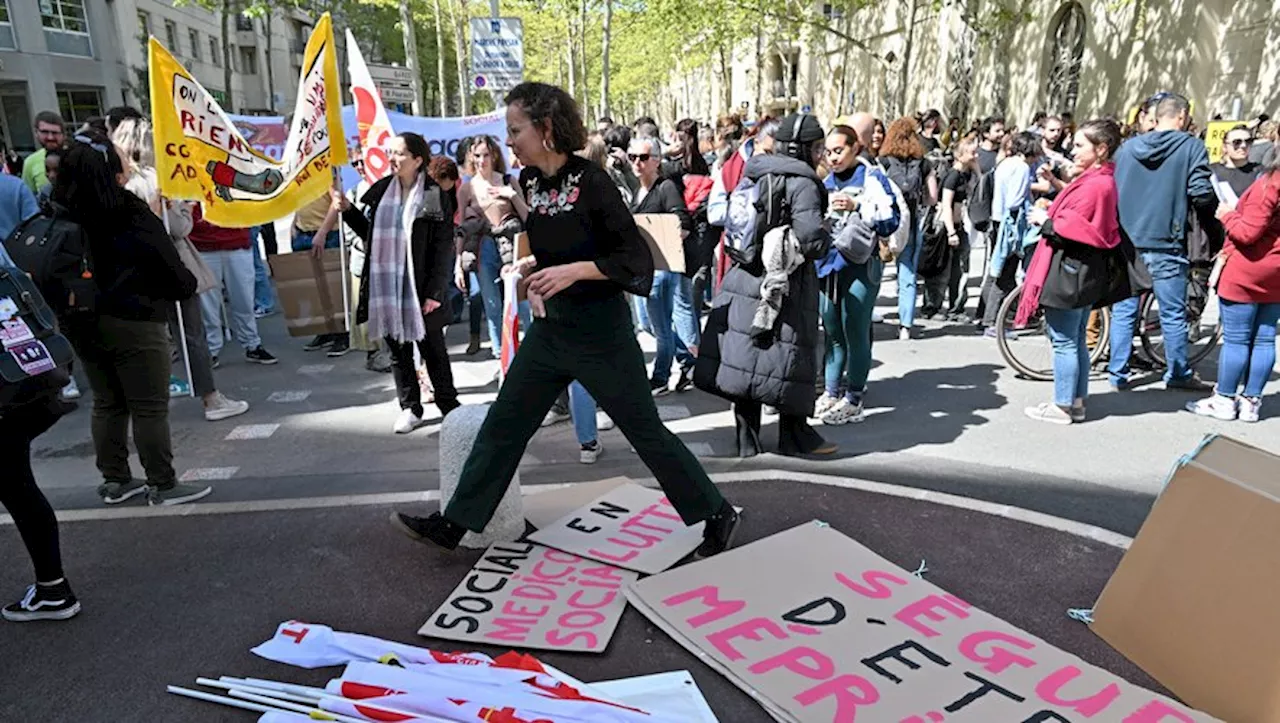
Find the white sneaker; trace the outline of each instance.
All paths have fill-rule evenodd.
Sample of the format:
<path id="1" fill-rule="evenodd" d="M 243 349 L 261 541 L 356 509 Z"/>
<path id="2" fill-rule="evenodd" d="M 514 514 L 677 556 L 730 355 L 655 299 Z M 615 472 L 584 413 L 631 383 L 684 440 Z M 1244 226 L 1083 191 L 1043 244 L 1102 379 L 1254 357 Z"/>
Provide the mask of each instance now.
<path id="1" fill-rule="evenodd" d="M 599 411 L 596 416 L 598 430 L 604 431 L 613 430 L 616 426 L 614 421 L 608 414 L 603 411 Z"/>
<path id="2" fill-rule="evenodd" d="M 1253 398 L 1242 396 L 1238 398 L 1239 402 L 1238 421 L 1249 423 L 1254 423 L 1258 422 L 1260 418 L 1261 398 Z"/>
<path id="3" fill-rule="evenodd" d="M 73 376 L 68 383 L 63 388 L 60 393 L 62 401 L 70 401 L 79 399 L 82 395 Z"/>
<path id="4" fill-rule="evenodd" d="M 854 403 L 845 398 L 841 398 L 833 407 L 820 417 L 822 424 L 830 426 L 838 426 L 850 423 L 855 423 L 863 421 L 865 417 L 862 402 Z"/>
<path id="5" fill-rule="evenodd" d="M 603 445 L 598 439 L 591 443 L 582 445 L 580 453 L 580 462 L 583 464 L 594 464 L 603 452 Z"/>
<path id="6" fill-rule="evenodd" d="M 872 318 L 873 323 L 884 323 L 884 315 L 877 311 L 873 311 Z"/>
<path id="7" fill-rule="evenodd" d="M 204 415 L 206 420 L 212 422 L 223 420 L 246 413 L 249 409 L 248 402 L 230 399 L 220 392 L 214 392 L 204 408 Z"/>
<path id="8" fill-rule="evenodd" d="M 1075 422 L 1072 413 L 1053 403 L 1046 402 L 1033 407 L 1025 408 L 1024 413 L 1027 417 L 1039 421 L 1064 426 L 1069 426 Z"/>
<path id="9" fill-rule="evenodd" d="M 843 398 L 838 396 L 834 396 L 825 392 L 816 400 L 814 412 L 812 416 L 819 419 L 839 402 Z"/>
<path id="10" fill-rule="evenodd" d="M 898 338 L 902 341 L 911 340 L 912 338 L 911 327 L 900 327 Z"/>
<path id="11" fill-rule="evenodd" d="M 395 434 L 408 434 L 426 424 L 425 420 L 420 416 L 413 413 L 412 409 L 403 409 L 396 422 L 394 428 Z"/>
<path id="12" fill-rule="evenodd" d="M 1222 421 L 1235 421 L 1238 416 L 1237 402 L 1235 398 L 1227 397 L 1216 393 L 1210 397 L 1186 404 L 1185 409 L 1197 415 L 1210 417 Z"/>
<path id="13" fill-rule="evenodd" d="M 541 427 L 549 427 L 567 421 L 571 419 L 571 414 L 567 412 L 562 412 L 558 410 L 553 406 L 548 412 L 541 423 Z"/>

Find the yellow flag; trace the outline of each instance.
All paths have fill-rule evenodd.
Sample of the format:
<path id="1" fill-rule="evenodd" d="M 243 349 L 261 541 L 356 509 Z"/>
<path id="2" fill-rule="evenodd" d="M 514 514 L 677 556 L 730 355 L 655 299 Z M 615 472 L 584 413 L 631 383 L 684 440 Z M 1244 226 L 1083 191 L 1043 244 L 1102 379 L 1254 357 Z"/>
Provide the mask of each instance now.
<path id="1" fill-rule="evenodd" d="M 211 95 L 194 78 L 153 36 L 149 43 L 150 92 L 159 185 L 161 193 L 170 198 L 202 201 L 205 220 L 223 227 L 249 227 L 278 220 L 327 192 L 332 182 L 332 168 L 347 164 L 347 152 L 341 119 L 341 101 L 336 51 L 330 15 L 321 16 L 306 46 L 293 120 L 280 162 L 275 161 L 253 150 Z"/>

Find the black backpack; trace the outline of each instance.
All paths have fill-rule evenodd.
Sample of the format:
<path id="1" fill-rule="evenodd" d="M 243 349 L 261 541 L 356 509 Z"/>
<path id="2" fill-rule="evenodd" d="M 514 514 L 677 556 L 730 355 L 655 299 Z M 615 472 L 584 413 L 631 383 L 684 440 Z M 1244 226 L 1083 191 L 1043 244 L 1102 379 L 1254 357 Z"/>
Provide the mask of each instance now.
<path id="1" fill-rule="evenodd" d="M 970 189 L 967 208 L 970 221 L 976 230 L 984 232 L 991 228 L 993 220 L 998 224 L 1000 219 L 992 219 L 992 206 L 994 199 L 994 183 L 995 169 L 991 170 L 978 176 Z"/>
<path id="2" fill-rule="evenodd" d="M 52 399 L 70 380 L 69 369 L 72 358 L 72 348 L 68 340 L 56 330 L 56 318 L 34 283 L 22 271 L 0 263 L 0 415 L 31 403 Z"/>
<path id="3" fill-rule="evenodd" d="M 898 187 L 912 214 L 912 218 L 918 218 L 920 205 L 925 185 L 924 161 L 919 159 L 904 161 L 896 157 L 888 156 L 880 159 L 887 175 Z"/>
<path id="4" fill-rule="evenodd" d="M 60 316 L 93 312 L 96 308 L 98 289 L 93 273 L 88 236 L 81 225 L 71 219 L 65 209 L 55 204 L 50 204 L 45 210 L 20 224 L 4 242 L 5 249 L 17 267 L 28 274 L 56 314 Z"/>

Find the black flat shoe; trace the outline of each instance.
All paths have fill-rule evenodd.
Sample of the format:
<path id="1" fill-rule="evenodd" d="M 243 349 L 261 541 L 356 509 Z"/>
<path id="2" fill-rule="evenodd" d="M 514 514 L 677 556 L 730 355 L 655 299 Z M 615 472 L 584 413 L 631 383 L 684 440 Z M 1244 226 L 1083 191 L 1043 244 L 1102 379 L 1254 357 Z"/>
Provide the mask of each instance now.
<path id="1" fill-rule="evenodd" d="M 750 458 L 762 453 L 763 448 L 757 431 L 748 424 L 739 416 L 736 420 L 736 429 L 738 456 L 743 459 Z"/>
<path id="2" fill-rule="evenodd" d="M 722 553 L 732 546 L 742 515 L 726 501 L 720 512 L 707 519 L 705 524 L 703 541 L 695 551 L 695 559 L 704 559 Z"/>
<path id="3" fill-rule="evenodd" d="M 451 551 L 455 550 L 466 533 L 466 529 L 444 518 L 438 511 L 427 517 L 416 517 L 393 511 L 389 519 L 395 527 L 415 541 L 434 544 L 439 547 Z"/>

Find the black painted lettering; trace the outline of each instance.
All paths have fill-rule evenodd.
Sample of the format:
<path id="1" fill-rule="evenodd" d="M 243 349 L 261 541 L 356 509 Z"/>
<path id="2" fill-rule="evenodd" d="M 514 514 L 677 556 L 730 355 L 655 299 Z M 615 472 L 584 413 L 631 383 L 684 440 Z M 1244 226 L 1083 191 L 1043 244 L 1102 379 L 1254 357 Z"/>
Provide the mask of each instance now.
<path id="1" fill-rule="evenodd" d="M 908 640 L 903 643 L 874 656 L 862 659 L 862 663 L 878 674 L 896 684 L 902 683 L 903 679 L 886 669 L 881 663 L 887 660 L 893 660 L 900 663 L 908 669 L 913 671 L 922 668 L 921 664 L 906 657 L 904 653 L 909 650 L 914 650 L 922 655 L 931 662 L 941 667 L 947 667 L 951 664 L 945 659 L 916 642 L 912 640 Z"/>
<path id="2" fill-rule="evenodd" d="M 997 693 L 1015 702 L 1025 702 L 1024 698 L 982 677 L 971 672 L 964 672 L 966 677 L 979 683 L 979 687 L 944 708 L 945 712 L 952 713 L 959 711 L 992 692 Z"/>

